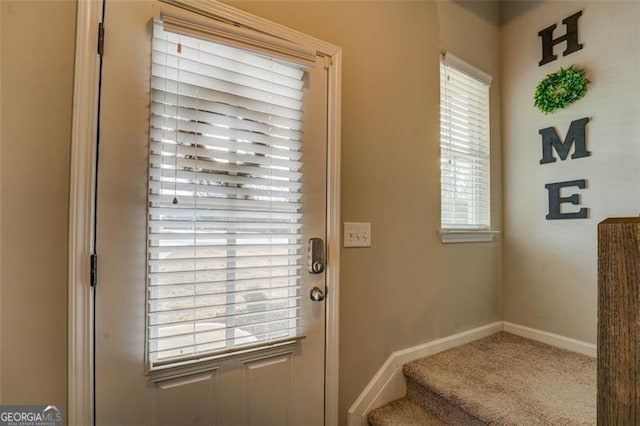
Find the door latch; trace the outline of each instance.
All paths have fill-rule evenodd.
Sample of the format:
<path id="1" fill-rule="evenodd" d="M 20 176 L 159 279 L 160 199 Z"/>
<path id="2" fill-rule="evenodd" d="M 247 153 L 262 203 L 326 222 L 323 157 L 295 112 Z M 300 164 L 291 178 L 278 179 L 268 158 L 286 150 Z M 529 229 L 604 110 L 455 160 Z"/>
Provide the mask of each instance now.
<path id="1" fill-rule="evenodd" d="M 314 274 L 318 274 L 324 272 L 325 268 L 325 256 L 324 243 L 321 238 L 310 238 L 308 244 L 307 261 L 308 259 L 308 269 L 310 273 Z"/>
<path id="2" fill-rule="evenodd" d="M 310 290 L 310 299 L 313 301 L 317 302 L 322 301 L 325 299 L 325 295 L 323 291 L 318 287 L 317 286 Z"/>

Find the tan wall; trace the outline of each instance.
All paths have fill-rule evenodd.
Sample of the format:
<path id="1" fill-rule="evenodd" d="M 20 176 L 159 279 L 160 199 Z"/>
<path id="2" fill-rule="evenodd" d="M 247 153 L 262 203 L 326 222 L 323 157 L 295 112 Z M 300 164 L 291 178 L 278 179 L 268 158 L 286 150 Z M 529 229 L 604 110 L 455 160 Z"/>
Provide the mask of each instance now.
<path id="1" fill-rule="evenodd" d="M 589 341 L 595 341 L 596 289 L 596 224 L 607 216 L 636 216 L 640 210 L 640 126 L 638 2 L 518 2 L 503 4 L 502 79 L 499 74 L 497 4 L 484 2 L 388 2 L 234 2 L 241 8 L 334 43 L 344 48 L 342 220 L 373 222 L 373 248 L 344 250 L 342 254 L 340 412 L 342 421 L 350 404 L 392 351 L 502 318 L 501 306 L 506 320 Z M 66 403 L 66 307 L 68 188 L 75 3 L 68 1 L 17 2 L 3 0 L 2 6 L 1 49 L 2 124 L 0 136 L 1 330 L 1 403 Z M 500 244 L 440 245 L 436 236 L 439 220 L 438 131 L 438 52 L 445 48 L 497 77 L 492 90 L 492 216 L 495 227 L 501 229 L 500 99 L 499 84 L 503 82 L 505 236 L 502 303 L 500 299 Z M 593 84 L 586 98 L 559 114 L 544 116 L 531 106 L 532 90 L 545 74 L 573 63 L 587 67 Z M 571 120 L 591 116 L 587 136 L 592 157 L 540 166 L 540 128 L 556 126 L 563 137 Z M 584 50 L 539 68 L 540 45 L 537 31 L 583 8 L 580 26 Z M 592 210 L 589 220 L 545 221 L 547 205 L 545 183 L 586 177 L 590 185 L 581 199 Z"/>
<path id="2" fill-rule="evenodd" d="M 439 219 L 439 52 L 444 47 L 498 77 L 498 4 L 483 2 L 479 5 L 455 2 L 240 2 L 232 5 L 341 46 L 344 54 L 343 78 L 342 221 L 368 221 L 372 223 L 373 247 L 363 249 L 342 249 L 340 349 L 340 416 L 343 424 L 349 407 L 392 351 L 490 322 L 499 318 L 498 286 L 499 244 L 469 244 L 442 246 L 436 235 Z M 494 224 L 500 229 L 499 91 L 497 78 L 493 90 Z M 474 34 L 473 38 L 459 36 L 460 27 Z"/>
<path id="3" fill-rule="evenodd" d="M 637 216 L 640 211 L 640 133 L 639 2 L 553 2 L 509 2 L 504 4 L 502 41 L 504 181 L 504 312 L 505 320 L 590 342 L 596 341 L 597 287 L 597 224 L 608 216 Z M 545 116 L 532 106 L 534 88 L 547 74 L 572 64 L 585 67 L 592 82 L 586 98 L 555 114 Z M 542 155 L 539 129 L 554 126 L 563 139 L 571 121 L 591 116 L 586 133 L 588 149 L 593 153 L 590 157 L 539 165 Z M 545 220 L 548 202 L 544 184 L 585 178 L 589 188 L 581 192 L 583 205 L 590 208 L 590 218 L 583 220 Z M 583 9 L 579 24 L 580 41 L 585 45 L 582 50 L 540 67 L 541 46 L 537 32 L 557 22 L 556 38 L 566 32 L 561 20 Z M 556 48 L 557 54 L 564 50 L 564 44 Z"/>
<path id="4" fill-rule="evenodd" d="M 0 199 L 2 268 L 0 277 L 1 291 L 1 391 L 3 404 L 59 404 L 66 407 L 67 391 L 66 381 L 67 365 L 66 351 L 67 339 L 67 251 L 69 167 L 75 26 L 75 3 L 70 1 L 4 1 L 0 2 L 2 8 L 1 47 L 2 126 L 1 130 Z"/>
<path id="5" fill-rule="evenodd" d="M 498 230 L 501 226 L 499 69 L 498 56 L 497 3 L 392 1 L 388 2 L 239 2 L 234 5 L 344 47 L 342 220 L 372 222 L 373 248 L 344 250 L 342 254 L 340 410 L 342 423 L 350 405 L 392 351 L 500 319 L 499 268 L 500 244 L 477 244 L 441 245 L 435 233 L 439 225 L 438 120 L 439 109 L 438 54 L 444 47 L 495 76 L 492 92 L 493 223 Z M 75 8 L 72 2 L 2 2 L 5 21 L 2 30 L 2 103 L 3 117 L 1 162 L 2 274 L 2 403 L 66 403 L 66 283 L 69 155 Z M 462 26 L 475 35 L 461 38 Z"/>

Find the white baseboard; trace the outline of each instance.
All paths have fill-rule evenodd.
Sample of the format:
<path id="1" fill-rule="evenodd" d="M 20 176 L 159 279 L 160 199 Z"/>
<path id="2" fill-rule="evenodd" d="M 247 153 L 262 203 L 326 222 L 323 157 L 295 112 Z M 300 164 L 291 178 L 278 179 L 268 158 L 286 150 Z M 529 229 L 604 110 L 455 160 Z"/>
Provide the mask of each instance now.
<path id="1" fill-rule="evenodd" d="M 540 342 L 563 349 L 589 356 L 595 358 L 597 354 L 597 349 L 596 345 L 560 335 L 520 325 L 505 321 L 503 330 L 506 332 Z"/>
<path id="2" fill-rule="evenodd" d="M 407 363 L 493 334 L 503 330 L 503 322 L 495 322 L 490 324 L 398 351 L 392 353 L 350 408 L 348 412 L 348 426 L 367 426 L 366 416 L 369 411 L 382 406 L 396 399 L 402 398 L 406 393 L 406 386 L 402 370 L 402 366 Z"/>
<path id="3" fill-rule="evenodd" d="M 406 393 L 406 383 L 402 370 L 402 366 L 407 363 L 433 354 L 483 338 L 501 331 L 505 331 L 516 335 L 596 358 L 596 345 L 555 334 L 503 321 L 500 321 L 398 351 L 392 353 L 380 369 L 367 385 L 348 411 L 348 426 L 367 426 L 367 413 L 392 401 L 403 397 Z"/>

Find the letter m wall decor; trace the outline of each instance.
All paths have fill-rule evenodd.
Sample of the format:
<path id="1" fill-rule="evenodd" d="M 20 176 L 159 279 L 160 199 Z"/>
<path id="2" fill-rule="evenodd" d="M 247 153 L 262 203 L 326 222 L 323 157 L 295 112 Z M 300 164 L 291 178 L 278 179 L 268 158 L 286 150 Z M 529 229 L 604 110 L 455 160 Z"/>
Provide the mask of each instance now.
<path id="1" fill-rule="evenodd" d="M 589 119 L 586 117 L 581 119 L 572 121 L 563 142 L 560 138 L 555 129 L 551 127 L 539 130 L 539 133 L 542 137 L 542 157 L 540 164 L 555 163 L 557 160 L 553 153 L 554 149 L 562 161 L 567 159 L 573 145 L 574 151 L 570 159 L 582 158 L 591 156 L 591 152 L 586 149 L 586 133 L 585 129 Z M 589 208 L 579 208 L 579 210 L 570 212 L 563 212 L 561 208 L 563 204 L 569 204 L 580 207 L 580 195 L 575 193 L 568 196 L 561 196 L 561 189 L 571 187 L 576 187 L 579 189 L 585 189 L 587 184 L 585 179 L 547 184 L 545 186 L 548 192 L 548 198 L 549 212 L 546 216 L 546 220 L 565 219 L 587 219 Z"/>
<path id="2" fill-rule="evenodd" d="M 553 153 L 554 148 L 561 160 L 565 160 L 570 152 L 572 146 L 575 145 L 574 153 L 572 154 L 571 159 L 574 159 L 591 156 L 591 152 L 586 149 L 585 127 L 590 119 L 587 117 L 572 121 L 565 137 L 564 141 L 562 141 L 553 127 L 545 128 L 538 131 L 542 138 L 542 158 L 539 164 L 544 164 L 556 162 L 556 159 Z"/>

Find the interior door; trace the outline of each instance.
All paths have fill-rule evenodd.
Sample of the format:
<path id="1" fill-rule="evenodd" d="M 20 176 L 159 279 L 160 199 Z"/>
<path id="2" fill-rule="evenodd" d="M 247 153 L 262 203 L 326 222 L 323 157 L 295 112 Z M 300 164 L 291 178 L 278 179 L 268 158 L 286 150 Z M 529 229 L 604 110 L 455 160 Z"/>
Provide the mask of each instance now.
<path id="1" fill-rule="evenodd" d="M 302 163 L 301 176 L 294 180 L 302 190 L 297 210 L 300 225 L 294 245 L 289 241 L 286 256 L 265 256 L 253 250 L 249 259 L 286 258 L 289 275 L 289 307 L 297 316 L 286 323 L 295 325 L 296 332 L 283 339 L 261 339 L 253 328 L 244 328 L 235 321 L 247 311 L 209 314 L 216 320 L 194 314 L 201 306 L 196 281 L 171 285 L 184 293 L 172 296 L 181 303 L 176 309 L 189 313 L 170 332 L 181 331 L 196 344 L 157 343 L 171 326 L 156 323 L 159 302 L 154 297 L 165 288 L 155 286 L 159 258 L 182 262 L 164 247 L 155 247 L 151 234 L 164 225 L 171 212 L 153 222 L 155 211 L 171 209 L 171 203 L 157 206 L 168 198 L 182 208 L 185 199 L 206 204 L 207 193 L 182 189 L 200 181 L 207 171 L 184 163 L 202 161 L 204 143 L 181 146 L 170 141 L 157 152 L 150 145 L 160 146 L 154 138 L 156 101 L 152 99 L 154 71 L 152 56 L 153 35 L 162 14 L 176 13 L 183 17 L 191 13 L 157 1 L 105 1 L 105 43 L 101 86 L 97 204 L 97 231 L 98 276 L 95 297 L 95 415 L 97 425 L 197 424 L 204 425 L 321 425 L 324 421 L 325 302 L 322 297 L 326 279 L 321 267 L 311 274 L 307 253 L 309 239 L 326 237 L 326 212 L 327 73 L 320 57 L 315 67 L 303 68 Z M 195 251 L 206 249 L 197 244 L 215 244 L 228 266 L 231 248 L 198 233 L 202 230 L 224 233 L 232 246 L 245 222 L 216 222 L 216 218 L 229 216 L 212 208 L 206 211 L 212 215 L 204 219 L 196 212 L 184 229 L 196 242 L 190 246 Z M 237 277 L 214 282 L 226 296 L 237 294 Z M 228 179 L 246 179 L 245 169 L 234 173 L 234 161 L 220 160 Z M 153 190 L 167 176 L 171 176 L 176 196 Z M 245 193 L 242 202 L 250 204 L 271 198 L 259 196 L 260 188 Z M 252 294 L 266 304 L 272 303 L 269 290 Z M 276 282 L 268 270 L 255 286 Z M 238 136 L 230 136 L 218 150 L 228 156 L 233 149 L 225 145 Z M 219 316 L 233 326 L 206 334 L 219 324 Z M 184 137 L 199 137 L 206 133 L 197 129 L 181 132 Z M 172 54 L 180 56 L 188 50 L 187 42 L 179 44 Z M 242 306 L 258 306 L 245 290 Z M 228 336 L 230 331 L 240 333 L 244 339 L 220 338 L 221 333 Z M 185 109 L 210 116 L 217 114 L 185 105 Z M 183 120 L 186 125 L 203 125 L 201 118 Z M 210 260 L 220 253 L 198 251 Z M 251 285 L 252 274 L 243 277 L 243 285 Z M 233 123 L 217 126 L 233 132 Z M 150 171 L 153 158 L 162 164 Z M 255 155 L 256 164 L 269 156 Z M 271 249 L 261 240 L 259 250 Z M 275 245 L 278 241 L 277 230 L 271 237 Z M 226 308 L 239 306 L 236 298 Z M 203 16 L 193 16 L 202 25 Z M 180 243 L 181 235 L 170 235 Z M 238 218 L 246 213 L 239 207 Z M 247 269 L 262 270 L 257 265 Z"/>

